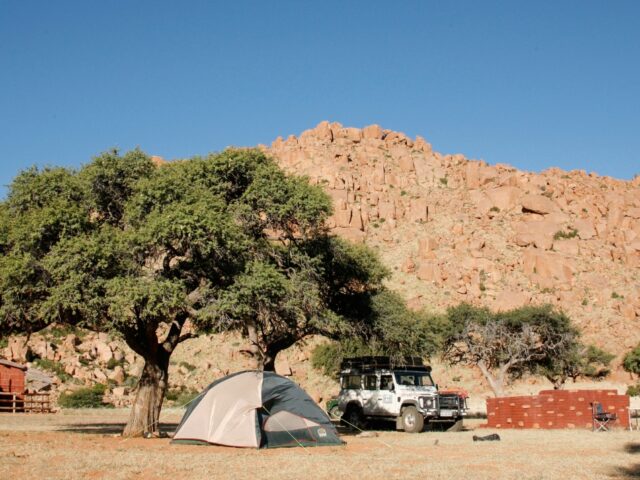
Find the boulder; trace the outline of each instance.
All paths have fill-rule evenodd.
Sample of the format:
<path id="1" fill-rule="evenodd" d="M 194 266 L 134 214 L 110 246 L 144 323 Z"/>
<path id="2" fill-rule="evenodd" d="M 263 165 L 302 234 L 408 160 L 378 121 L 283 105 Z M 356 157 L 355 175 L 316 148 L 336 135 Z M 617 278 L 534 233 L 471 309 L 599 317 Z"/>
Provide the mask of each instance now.
<path id="1" fill-rule="evenodd" d="M 421 262 L 416 274 L 417 278 L 424 281 L 431 282 L 439 283 L 441 280 L 441 271 L 439 265 L 434 261 L 425 261 Z"/>
<path id="2" fill-rule="evenodd" d="M 553 243 L 553 250 L 573 257 L 578 256 L 580 252 L 579 245 L 579 241 L 574 238 L 573 239 L 569 239 L 557 241 Z"/>
<path id="3" fill-rule="evenodd" d="M 495 181 L 498 176 L 498 171 L 496 167 L 483 165 L 480 168 L 478 173 L 479 177 L 479 182 L 480 186 L 482 186 Z"/>
<path id="4" fill-rule="evenodd" d="M 573 274 L 575 267 L 572 262 L 563 255 L 552 252 L 544 252 L 533 249 L 527 249 L 523 256 L 522 261 L 524 273 L 531 277 L 536 274 L 536 280 L 547 281 L 547 284 L 571 286 L 573 281 Z"/>
<path id="5" fill-rule="evenodd" d="M 362 131 L 357 128 L 348 127 L 344 128 L 338 130 L 334 132 L 334 139 L 342 138 L 355 143 L 362 141 Z"/>
<path id="6" fill-rule="evenodd" d="M 425 259 L 429 258 L 433 258 L 434 254 L 433 253 L 438 247 L 437 241 L 431 237 L 426 238 L 422 238 L 418 240 L 418 253 L 419 257 Z"/>
<path id="7" fill-rule="evenodd" d="M 316 127 L 316 128 L 311 131 L 313 135 L 318 139 L 325 142 L 329 143 L 333 141 L 333 133 L 330 125 L 328 121 L 321 121 Z"/>
<path id="8" fill-rule="evenodd" d="M 124 397 L 128 395 L 129 393 L 129 388 L 127 387 L 114 387 L 112 390 L 112 395 L 115 397 Z"/>
<path id="9" fill-rule="evenodd" d="M 486 190 L 485 193 L 491 202 L 492 206 L 491 208 L 497 208 L 501 211 L 508 211 L 514 208 L 518 203 L 522 195 L 522 191 L 518 188 L 513 186 L 502 186 L 500 187 Z"/>
<path id="10" fill-rule="evenodd" d="M 335 220 L 336 227 L 349 227 L 351 222 L 352 213 L 352 209 L 339 209 L 334 212 L 333 216 Z"/>
<path id="11" fill-rule="evenodd" d="M 548 214 L 553 212 L 557 210 L 557 206 L 552 200 L 545 196 L 533 194 L 523 195 L 521 202 L 523 212 L 529 212 L 539 214 Z"/>
<path id="12" fill-rule="evenodd" d="M 107 377 L 103 371 L 99 369 L 95 368 L 92 373 L 92 377 L 98 382 L 103 383 L 107 381 Z"/>
<path id="13" fill-rule="evenodd" d="M 397 218 L 396 210 L 396 206 L 395 202 L 391 201 L 380 201 L 378 205 L 378 217 L 386 220 L 393 219 Z"/>
<path id="14" fill-rule="evenodd" d="M 580 239 L 585 240 L 591 239 L 597 235 L 594 225 L 592 220 L 588 219 L 578 219 L 573 224 L 574 228 L 578 231 L 578 235 Z"/>
<path id="15" fill-rule="evenodd" d="M 405 273 L 411 273 L 415 272 L 416 267 L 415 263 L 411 257 L 408 257 L 404 262 L 402 266 L 402 271 Z"/>
<path id="16" fill-rule="evenodd" d="M 428 210 L 427 199 L 423 198 L 418 198 L 416 199 L 411 199 L 409 209 L 407 215 L 407 219 L 410 221 L 427 221 L 428 217 Z"/>
<path id="17" fill-rule="evenodd" d="M 478 189 L 480 186 L 480 178 L 479 173 L 480 167 L 480 163 L 476 161 L 468 161 L 465 167 L 464 173 L 466 185 L 468 189 Z"/>
<path id="18" fill-rule="evenodd" d="M 126 376 L 124 369 L 120 366 L 116 366 L 112 372 L 108 375 L 108 379 L 115 382 L 116 384 L 120 385 L 125 382 Z"/>
<path id="19" fill-rule="evenodd" d="M 398 166 L 401 171 L 405 173 L 409 173 L 414 171 L 414 163 L 413 158 L 409 155 L 408 154 L 398 158 L 397 163 L 398 161 Z"/>
<path id="20" fill-rule="evenodd" d="M 362 135 L 364 139 L 383 139 L 383 131 L 380 126 L 374 124 L 366 127 L 362 129 Z"/>
<path id="21" fill-rule="evenodd" d="M 109 362 L 109 361 L 113 359 L 113 353 L 111 348 L 106 342 L 101 340 L 97 340 L 94 345 L 96 359 L 100 362 L 105 364 Z"/>
<path id="22" fill-rule="evenodd" d="M 7 346 L 5 349 L 5 356 L 10 360 L 18 363 L 22 363 L 26 362 L 30 349 L 25 338 L 16 336 L 14 337 L 9 337 Z"/>
<path id="23" fill-rule="evenodd" d="M 479 190 L 474 190 L 470 192 L 470 198 L 476 208 L 476 218 L 481 218 L 487 214 L 493 206 L 493 202 L 491 200 L 483 191 Z"/>

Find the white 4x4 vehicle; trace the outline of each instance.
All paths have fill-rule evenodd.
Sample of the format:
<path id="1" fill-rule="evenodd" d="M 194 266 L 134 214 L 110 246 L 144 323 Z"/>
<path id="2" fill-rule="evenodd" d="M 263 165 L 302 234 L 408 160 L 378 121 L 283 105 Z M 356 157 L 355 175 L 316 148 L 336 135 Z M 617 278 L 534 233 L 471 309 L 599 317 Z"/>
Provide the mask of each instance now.
<path id="1" fill-rule="evenodd" d="M 421 359 L 416 357 L 406 357 L 400 364 L 391 362 L 389 357 L 358 357 L 344 360 L 341 365 L 340 381 L 341 389 L 338 399 L 338 407 L 342 414 L 342 422 L 345 427 L 362 429 L 367 418 L 377 418 L 396 419 L 396 429 L 414 433 L 422 431 L 426 422 L 445 422 L 451 426 L 457 424 L 461 426 L 461 421 L 466 412 L 465 397 L 455 393 L 440 394 L 431 376 L 431 368 L 424 365 Z"/>

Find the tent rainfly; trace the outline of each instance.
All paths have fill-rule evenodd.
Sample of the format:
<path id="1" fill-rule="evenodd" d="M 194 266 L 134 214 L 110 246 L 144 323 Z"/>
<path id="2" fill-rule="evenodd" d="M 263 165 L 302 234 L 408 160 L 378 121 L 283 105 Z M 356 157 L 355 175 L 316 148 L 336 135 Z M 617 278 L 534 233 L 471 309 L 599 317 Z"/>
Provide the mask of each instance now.
<path id="1" fill-rule="evenodd" d="M 218 444 L 227 446 L 263 448 L 284 447 L 338 445 L 342 444 L 333 425 L 324 411 L 298 386 L 290 380 L 271 372 L 253 371 L 244 371 L 227 376 L 214 382 L 190 403 L 184 416 L 173 438 L 172 443 Z"/>

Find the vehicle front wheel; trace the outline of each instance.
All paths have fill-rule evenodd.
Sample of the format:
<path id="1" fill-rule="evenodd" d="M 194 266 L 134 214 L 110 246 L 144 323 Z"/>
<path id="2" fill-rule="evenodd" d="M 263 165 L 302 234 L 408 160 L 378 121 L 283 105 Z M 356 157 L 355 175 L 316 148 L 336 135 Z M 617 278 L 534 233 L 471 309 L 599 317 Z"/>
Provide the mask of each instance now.
<path id="1" fill-rule="evenodd" d="M 418 411 L 416 407 L 412 406 L 408 406 L 403 410 L 402 415 L 402 425 L 405 432 L 412 433 L 417 433 L 422 431 L 424 426 L 424 418 Z"/>
<path id="2" fill-rule="evenodd" d="M 362 412 L 360 408 L 355 406 L 348 406 L 341 418 L 341 424 L 350 430 L 354 431 L 357 430 L 362 430 L 364 427 L 364 418 Z"/>

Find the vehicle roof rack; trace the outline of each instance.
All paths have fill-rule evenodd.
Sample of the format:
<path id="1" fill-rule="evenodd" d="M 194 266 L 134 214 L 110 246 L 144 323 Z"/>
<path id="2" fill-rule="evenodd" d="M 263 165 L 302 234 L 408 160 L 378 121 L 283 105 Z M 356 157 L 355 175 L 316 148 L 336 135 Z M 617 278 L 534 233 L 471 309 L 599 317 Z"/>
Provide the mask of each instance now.
<path id="1" fill-rule="evenodd" d="M 432 367 L 425 365 L 421 357 L 413 356 L 396 357 L 382 356 L 364 356 L 358 357 L 344 358 L 339 368 L 344 372 L 362 372 L 378 370 L 406 370 L 430 372 Z"/>

